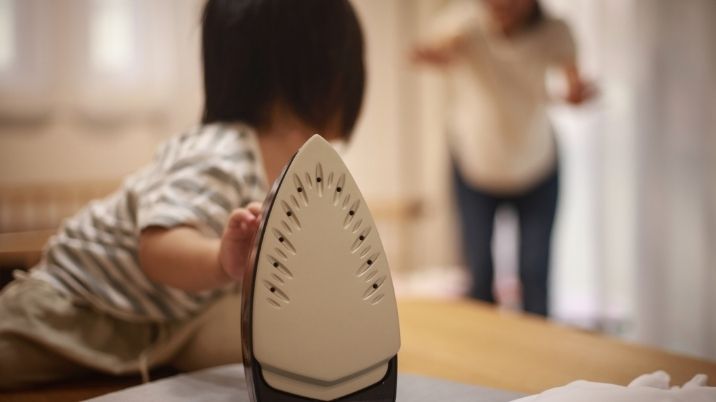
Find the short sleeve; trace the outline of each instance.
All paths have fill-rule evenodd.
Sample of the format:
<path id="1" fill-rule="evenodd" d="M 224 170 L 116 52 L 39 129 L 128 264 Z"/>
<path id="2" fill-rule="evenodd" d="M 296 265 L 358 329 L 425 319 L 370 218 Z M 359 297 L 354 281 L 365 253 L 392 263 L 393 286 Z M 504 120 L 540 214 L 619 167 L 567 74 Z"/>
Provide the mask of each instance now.
<path id="1" fill-rule="evenodd" d="M 237 164 L 237 159 L 251 159 L 252 155 L 248 153 L 233 155 L 220 155 L 205 153 L 179 159 L 147 183 L 138 195 L 138 226 L 140 230 L 152 226 L 158 226 L 168 228 L 185 225 L 194 227 L 207 235 L 214 237 L 221 236 L 225 224 L 232 210 L 248 203 L 246 187 L 246 179 L 252 175 Z"/>
<path id="2" fill-rule="evenodd" d="M 547 37 L 547 42 L 546 46 L 548 50 L 549 60 L 550 64 L 559 66 L 570 63 L 575 61 L 577 56 L 577 51 L 575 41 L 571 31 L 566 22 L 558 19 L 549 20 L 550 25 Z"/>

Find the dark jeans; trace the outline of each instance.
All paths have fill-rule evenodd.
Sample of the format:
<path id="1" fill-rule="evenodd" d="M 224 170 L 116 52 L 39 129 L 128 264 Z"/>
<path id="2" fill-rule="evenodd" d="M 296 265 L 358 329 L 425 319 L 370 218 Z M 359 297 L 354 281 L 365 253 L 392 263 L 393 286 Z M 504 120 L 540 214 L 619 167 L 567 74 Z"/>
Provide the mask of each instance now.
<path id="1" fill-rule="evenodd" d="M 458 206 L 460 210 L 464 256 L 472 274 L 473 283 L 470 293 L 471 297 L 491 303 L 495 302 L 493 287 L 494 272 L 493 268 L 492 243 L 495 213 L 500 205 L 513 205 L 517 212 L 519 223 L 519 274 L 522 290 L 522 301 L 525 312 L 548 316 L 548 284 L 551 235 L 557 204 L 559 178 L 557 169 L 544 180 L 522 193 L 511 195 L 495 195 L 473 187 L 466 183 L 456 167 L 454 170 L 454 181 Z"/>

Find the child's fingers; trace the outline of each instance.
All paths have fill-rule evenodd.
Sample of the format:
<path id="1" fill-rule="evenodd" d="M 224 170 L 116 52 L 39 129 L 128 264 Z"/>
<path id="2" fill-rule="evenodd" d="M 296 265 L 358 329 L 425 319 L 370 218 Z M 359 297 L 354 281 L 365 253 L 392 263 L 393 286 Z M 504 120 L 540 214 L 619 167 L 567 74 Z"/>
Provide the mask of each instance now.
<path id="1" fill-rule="evenodd" d="M 242 223 L 249 222 L 256 219 L 256 218 L 251 212 L 246 209 L 235 209 L 232 213 L 229 219 L 229 226 L 238 227 Z"/>
<path id="2" fill-rule="evenodd" d="M 236 238 L 244 238 L 253 235 L 259 223 L 256 216 L 246 209 L 236 209 L 231 215 L 227 227 L 230 236 Z"/>
<path id="3" fill-rule="evenodd" d="M 254 216 L 258 217 L 261 215 L 262 209 L 262 204 L 259 202 L 250 202 L 246 207 L 247 210 L 251 212 Z"/>

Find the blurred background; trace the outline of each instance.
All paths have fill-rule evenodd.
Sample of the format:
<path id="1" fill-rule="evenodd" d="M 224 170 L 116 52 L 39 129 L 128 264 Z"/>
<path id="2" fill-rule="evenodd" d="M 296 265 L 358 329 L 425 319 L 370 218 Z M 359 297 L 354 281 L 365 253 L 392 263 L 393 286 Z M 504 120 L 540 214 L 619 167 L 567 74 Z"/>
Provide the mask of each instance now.
<path id="1" fill-rule="evenodd" d="M 551 110 L 560 146 L 562 183 L 553 252 L 552 301 L 553 320 L 716 361 L 716 39 L 716 2 L 709 0 L 544 0 L 547 11 L 568 21 L 578 41 L 580 65 L 599 88 L 599 99 L 577 109 L 557 104 Z M 201 0 L 0 0 L 0 233 L 48 233 L 88 199 L 110 193 L 126 175 L 149 161 L 160 141 L 198 123 L 202 103 L 199 57 Z M 354 0 L 366 37 L 369 81 L 362 116 L 345 158 L 377 219 L 400 296 L 462 297 L 468 281 L 461 261 L 444 128 L 445 83 L 440 75 L 410 63 L 410 49 L 427 31 L 433 16 L 450 0 Z M 494 246 L 497 262 L 497 293 L 504 309 L 519 308 L 515 252 L 517 231 L 513 211 L 500 210 Z M 23 253 L 6 253 L 0 271 L 7 280 L 10 269 L 31 264 L 32 237 L 0 237 Z"/>

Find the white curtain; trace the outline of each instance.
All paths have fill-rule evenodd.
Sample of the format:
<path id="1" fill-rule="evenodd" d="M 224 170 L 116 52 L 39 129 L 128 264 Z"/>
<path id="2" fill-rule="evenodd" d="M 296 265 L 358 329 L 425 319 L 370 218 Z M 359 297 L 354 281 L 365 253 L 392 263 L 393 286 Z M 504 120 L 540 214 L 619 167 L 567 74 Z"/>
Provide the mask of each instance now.
<path id="1" fill-rule="evenodd" d="M 558 317 L 570 321 L 583 320 L 629 338 L 681 352 L 716 359 L 716 152 L 716 2 L 709 0 L 553 0 L 545 2 L 555 13 L 568 19 L 577 35 L 582 62 L 588 74 L 596 80 L 601 92 L 599 101 L 578 111 L 554 110 L 560 132 L 565 174 L 563 201 L 555 248 L 556 259 L 554 308 Z"/>
<path id="2" fill-rule="evenodd" d="M 177 73 L 182 53 L 187 51 L 181 44 L 185 39 L 177 36 L 183 11 L 195 9 L 200 0 L 57 0 L 50 2 L 39 0 L 0 0 L 0 120 L 32 120 L 45 122 L 55 117 L 59 109 L 68 108 L 94 122 L 127 121 L 149 118 L 165 117 L 177 96 L 176 88 L 184 85 Z M 194 16 L 193 24 L 198 28 L 199 16 Z M 190 54 L 191 60 L 197 62 L 197 54 Z"/>

